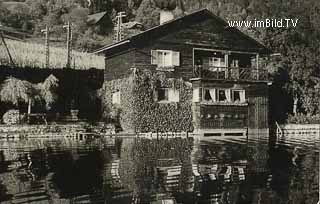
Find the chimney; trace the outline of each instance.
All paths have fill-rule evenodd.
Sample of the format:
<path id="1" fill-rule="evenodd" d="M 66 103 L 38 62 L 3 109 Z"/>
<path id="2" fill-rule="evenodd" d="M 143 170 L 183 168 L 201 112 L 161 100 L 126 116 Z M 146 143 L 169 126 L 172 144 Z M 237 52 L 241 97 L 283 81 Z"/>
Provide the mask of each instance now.
<path id="1" fill-rule="evenodd" d="M 174 19 L 174 16 L 172 11 L 166 10 L 161 10 L 160 15 L 160 25 L 161 25 L 169 21 Z"/>

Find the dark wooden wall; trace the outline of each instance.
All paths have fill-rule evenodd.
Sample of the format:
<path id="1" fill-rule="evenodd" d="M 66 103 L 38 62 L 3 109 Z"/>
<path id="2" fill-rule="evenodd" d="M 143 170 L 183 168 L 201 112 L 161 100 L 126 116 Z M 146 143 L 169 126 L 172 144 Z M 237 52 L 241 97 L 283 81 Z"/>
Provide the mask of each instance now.
<path id="1" fill-rule="evenodd" d="M 178 52 L 180 52 L 180 66 L 175 67 L 173 72 L 169 72 L 167 73 L 169 77 L 176 78 L 182 78 L 186 80 L 188 80 L 193 77 L 193 47 L 188 45 L 171 43 L 162 42 L 161 38 L 155 42 L 146 46 L 146 47 L 137 48 L 136 54 L 135 65 L 139 68 L 147 69 L 155 71 L 156 69 L 156 65 L 151 65 L 151 50 L 170 50 Z"/>
<path id="2" fill-rule="evenodd" d="M 131 70 L 134 66 L 135 55 L 136 51 L 134 50 L 129 50 L 122 53 L 118 54 L 114 56 L 107 57 L 105 60 L 105 67 L 104 80 L 106 81 L 110 81 L 116 79 L 124 78 L 129 75 L 132 71 Z"/>
<path id="3" fill-rule="evenodd" d="M 246 99 L 248 102 L 248 106 L 226 105 L 195 105 L 193 108 L 200 112 L 197 114 L 193 113 L 195 117 L 200 117 L 200 122 L 198 118 L 194 118 L 196 128 L 208 128 L 208 126 L 213 126 L 210 128 L 221 128 L 222 124 L 226 128 L 242 128 L 247 127 L 255 129 L 263 129 L 268 128 L 269 119 L 268 108 L 269 110 L 268 101 L 268 85 L 264 83 L 243 83 L 236 85 L 246 91 Z M 232 88 L 234 85 L 234 83 L 226 82 L 222 83 L 212 82 L 200 82 L 198 81 L 193 83 L 193 87 L 204 87 L 227 88 Z M 224 115 L 223 119 L 220 118 L 220 114 Z M 208 114 L 210 114 L 212 118 L 207 118 Z"/>
<path id="4" fill-rule="evenodd" d="M 269 109 L 269 104 L 268 99 L 269 95 L 268 90 L 268 86 L 269 85 L 260 83 L 260 84 L 251 85 L 249 88 L 248 94 L 249 110 L 249 128 L 258 129 L 263 129 L 268 128 L 269 120 L 269 113 L 268 115 Z"/>

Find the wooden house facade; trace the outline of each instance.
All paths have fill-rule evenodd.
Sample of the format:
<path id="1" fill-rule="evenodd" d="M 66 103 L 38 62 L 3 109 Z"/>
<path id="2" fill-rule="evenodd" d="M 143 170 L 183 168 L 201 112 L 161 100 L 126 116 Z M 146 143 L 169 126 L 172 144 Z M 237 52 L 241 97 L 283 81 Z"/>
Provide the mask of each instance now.
<path id="1" fill-rule="evenodd" d="M 191 109 L 189 113 L 192 117 L 192 128 L 195 132 L 207 135 L 218 133 L 220 134 L 219 130 L 231 130 L 230 135 L 234 130 L 255 129 L 268 129 L 268 73 L 260 63 L 261 58 L 271 53 L 266 47 L 234 28 L 230 28 L 227 23 L 207 10 L 203 9 L 167 22 L 124 40 L 104 47 L 95 52 L 105 54 L 105 82 L 127 78 L 135 70 L 147 70 L 154 73 L 160 72 L 165 74 L 168 79 L 180 79 L 191 85 L 192 95 L 189 99 Z M 157 98 L 154 103 L 168 104 L 180 102 L 179 93 L 167 87 L 157 87 Z"/>

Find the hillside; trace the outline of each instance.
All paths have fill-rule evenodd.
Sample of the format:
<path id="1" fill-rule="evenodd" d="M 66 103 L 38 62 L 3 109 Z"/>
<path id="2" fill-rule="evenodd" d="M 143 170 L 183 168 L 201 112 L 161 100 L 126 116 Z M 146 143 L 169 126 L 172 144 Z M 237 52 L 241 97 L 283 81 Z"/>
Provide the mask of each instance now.
<path id="1" fill-rule="evenodd" d="M 37 68 L 46 68 L 45 59 L 46 59 L 45 50 L 46 52 L 45 46 L 41 44 L 24 42 L 12 40 L 6 40 L 9 49 L 13 59 L 15 65 L 22 68 L 26 67 Z M 88 68 L 104 69 L 104 57 L 91 54 L 83 52 L 73 51 L 72 54 L 72 68 L 77 69 L 90 69 Z M 66 66 L 67 59 L 66 56 L 66 49 L 62 48 L 52 47 L 50 49 L 50 68 L 62 68 Z M 3 46 L 0 46 L 0 65 L 10 65 L 10 61 L 7 53 Z"/>

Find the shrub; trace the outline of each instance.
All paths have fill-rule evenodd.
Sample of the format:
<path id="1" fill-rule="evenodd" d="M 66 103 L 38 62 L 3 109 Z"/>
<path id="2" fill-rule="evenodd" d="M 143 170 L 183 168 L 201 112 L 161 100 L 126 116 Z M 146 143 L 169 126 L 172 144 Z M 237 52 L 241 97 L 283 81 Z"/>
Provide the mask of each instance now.
<path id="1" fill-rule="evenodd" d="M 299 113 L 295 115 L 289 115 L 287 121 L 287 123 L 300 124 L 316 124 L 320 123 L 320 114 L 312 115 L 310 115 Z"/>
<path id="2" fill-rule="evenodd" d="M 3 118 L 3 123 L 9 125 L 19 124 L 23 119 L 24 121 L 24 116 L 19 114 L 21 113 L 18 111 L 20 110 L 13 109 L 9 110 L 4 114 L 2 120 Z"/>

